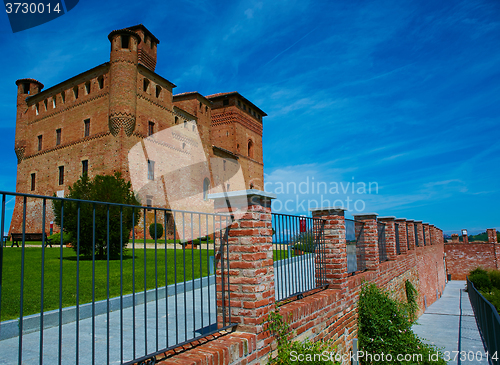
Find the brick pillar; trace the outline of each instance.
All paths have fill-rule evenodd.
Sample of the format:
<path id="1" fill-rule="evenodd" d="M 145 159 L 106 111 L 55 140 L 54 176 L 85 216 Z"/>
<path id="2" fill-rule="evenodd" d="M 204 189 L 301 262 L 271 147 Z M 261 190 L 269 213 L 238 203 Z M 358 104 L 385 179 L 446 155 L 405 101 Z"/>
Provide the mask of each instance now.
<path id="1" fill-rule="evenodd" d="M 237 331 L 257 334 L 257 348 L 261 349 L 258 358 L 269 352 L 272 339 L 268 337 L 265 331 L 265 325 L 269 312 L 274 310 L 275 299 L 272 236 L 271 201 L 276 195 L 256 190 L 245 190 L 226 193 L 230 197 L 231 209 L 227 208 L 224 193 L 209 194 L 209 199 L 215 200 L 215 209 L 216 213 L 231 212 L 234 216 L 229 235 L 229 277 L 231 308 L 231 322 L 238 324 Z M 221 283 L 217 280 L 217 304 L 219 313 L 222 303 L 222 294 L 219 289 Z M 220 280 L 220 265 L 217 269 L 217 279 Z"/>
<path id="2" fill-rule="evenodd" d="M 498 243 L 498 240 L 497 233 L 496 229 L 487 229 L 488 241 L 488 243 L 492 243 L 494 244 Z"/>
<path id="3" fill-rule="evenodd" d="M 433 245 L 437 244 L 436 237 L 436 230 L 434 225 L 429 225 L 430 235 L 430 239 L 431 245 Z"/>
<path id="4" fill-rule="evenodd" d="M 408 250 L 408 245 L 406 229 L 406 219 L 404 218 L 397 218 L 399 219 L 395 219 L 395 223 L 399 224 L 398 225 L 400 249 L 401 254 L 407 254 Z"/>
<path id="5" fill-rule="evenodd" d="M 440 244 L 444 244 L 444 234 L 442 230 L 440 229 L 438 229 L 438 240 Z"/>
<path id="6" fill-rule="evenodd" d="M 414 220 L 406 220 L 407 230 L 408 234 L 407 237 L 409 248 L 409 250 L 414 250 L 416 246 L 415 242 L 414 225 Z"/>
<path id="7" fill-rule="evenodd" d="M 422 225 L 423 229 L 423 233 L 426 245 L 431 245 L 430 232 L 430 228 L 429 223 L 423 223 Z"/>
<path id="8" fill-rule="evenodd" d="M 355 220 L 364 223 L 363 230 L 363 240 L 365 251 L 365 256 L 366 268 L 369 270 L 376 270 L 379 264 L 378 240 L 377 217 L 377 213 L 364 213 L 360 214 L 354 214 L 353 216 Z"/>
<path id="9" fill-rule="evenodd" d="M 463 230 L 461 231 L 462 233 L 462 240 L 464 244 L 468 244 L 469 243 L 467 234 L 464 235 L 463 232 L 467 230 Z"/>
<path id="10" fill-rule="evenodd" d="M 453 234 L 451 235 L 452 243 L 455 243 L 453 244 L 458 243 L 459 243 L 459 235 L 457 234 Z"/>
<path id="11" fill-rule="evenodd" d="M 332 208 L 323 208 L 311 209 L 313 218 L 321 218 L 325 220 L 324 232 L 325 242 L 325 260 L 326 278 L 328 283 L 332 288 L 344 290 L 347 288 L 347 258 L 346 235 L 345 219 L 344 214 L 345 208 L 334 207 Z"/>
<path id="12" fill-rule="evenodd" d="M 395 223 L 395 217 L 392 216 L 388 217 L 379 217 L 377 220 L 380 222 L 385 224 L 386 249 L 388 260 L 396 260 L 397 255 L 396 246 Z"/>
<path id="13" fill-rule="evenodd" d="M 424 245 L 423 230 L 422 221 L 416 221 L 415 219 L 414 224 L 417 228 L 417 232 L 416 245 L 418 242 L 418 247 L 423 247 Z"/>

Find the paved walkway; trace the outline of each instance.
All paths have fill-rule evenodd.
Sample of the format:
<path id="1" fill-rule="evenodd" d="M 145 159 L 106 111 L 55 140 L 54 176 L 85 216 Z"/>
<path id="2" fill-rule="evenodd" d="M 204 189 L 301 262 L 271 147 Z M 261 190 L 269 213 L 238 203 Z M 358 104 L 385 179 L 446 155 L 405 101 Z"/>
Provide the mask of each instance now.
<path id="1" fill-rule="evenodd" d="M 428 307 L 424 314 L 418 319 L 417 324 L 413 326 L 413 331 L 427 342 L 441 348 L 444 353 L 450 357 L 447 364 L 488 364 L 485 354 L 485 350 L 476 322 L 467 292 L 464 291 L 466 285 L 466 281 L 450 281 L 446 286 L 443 294 L 440 299 Z M 460 351 L 461 356 L 457 356 L 457 351 Z"/>

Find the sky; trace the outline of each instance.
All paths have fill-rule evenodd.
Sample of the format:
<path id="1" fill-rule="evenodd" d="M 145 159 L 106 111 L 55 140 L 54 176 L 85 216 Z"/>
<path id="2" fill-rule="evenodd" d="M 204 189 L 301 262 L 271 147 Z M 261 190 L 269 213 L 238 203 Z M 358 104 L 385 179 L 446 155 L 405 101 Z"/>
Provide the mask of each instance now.
<path id="1" fill-rule="evenodd" d="M 31 29 L 13 34 L 6 13 L 0 15 L 0 44 L 3 56 L 0 60 L 0 118 L 2 169 L 0 176 L 0 190 L 15 191 L 17 161 L 14 152 L 16 109 L 16 79 L 36 78 L 47 88 L 109 60 L 110 45 L 107 36 L 110 31 L 142 23 L 160 40 L 156 72 L 177 85 L 174 93 L 197 91 L 204 95 L 236 90 L 266 112 L 263 137 L 265 190 L 277 194 L 272 210 L 279 212 L 310 215 L 309 209 L 319 206 L 345 206 L 348 217 L 358 212 L 369 212 L 429 222 L 450 233 L 466 228 L 472 233 L 500 227 L 500 190 L 500 1 L 490 1 L 258 1 L 160 1 L 138 2 L 85 0 L 61 17 Z"/>

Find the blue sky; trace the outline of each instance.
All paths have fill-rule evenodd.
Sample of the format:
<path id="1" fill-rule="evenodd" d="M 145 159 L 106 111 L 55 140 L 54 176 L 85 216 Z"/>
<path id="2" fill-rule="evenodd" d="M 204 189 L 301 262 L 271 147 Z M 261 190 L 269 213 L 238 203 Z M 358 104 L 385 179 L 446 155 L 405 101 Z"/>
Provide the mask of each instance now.
<path id="1" fill-rule="evenodd" d="M 263 140 L 266 190 L 276 193 L 280 183 L 310 183 L 308 190 L 279 192 L 276 210 L 288 200 L 293 213 L 303 214 L 323 199 L 332 202 L 360 201 L 357 206 L 367 211 L 430 222 L 445 230 L 500 228 L 500 191 L 500 1 L 403 2 L 399 1 L 175 1 L 128 2 L 83 0 L 66 15 L 35 28 L 12 34 L 6 14 L 0 15 L 0 43 L 2 50 L 0 81 L 0 130 L 4 143 L 0 145 L 2 159 L 1 190 L 15 191 L 16 161 L 14 146 L 16 103 L 16 79 L 27 77 L 40 80 L 46 88 L 109 60 L 108 34 L 111 30 L 142 23 L 159 38 L 157 72 L 177 85 L 176 93 L 196 90 L 203 94 L 237 90 L 266 112 Z M 312 180 L 340 188 L 322 195 L 312 191 Z M 376 183 L 379 188 L 368 195 L 356 190 L 361 183 Z"/>

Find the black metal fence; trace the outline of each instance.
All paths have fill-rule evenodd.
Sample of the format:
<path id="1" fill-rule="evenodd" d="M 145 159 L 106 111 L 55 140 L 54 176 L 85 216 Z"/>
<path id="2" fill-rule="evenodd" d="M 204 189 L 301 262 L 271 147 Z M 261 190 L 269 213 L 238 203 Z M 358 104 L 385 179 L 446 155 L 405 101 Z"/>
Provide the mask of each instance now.
<path id="1" fill-rule="evenodd" d="M 326 286 L 325 257 L 325 247 L 324 226 L 325 222 L 323 219 L 272 213 L 274 270 L 275 290 L 276 301 L 280 301 L 295 297 L 300 297 L 303 293 Z"/>
<path id="2" fill-rule="evenodd" d="M 230 219 L 227 215 L 171 210 L 167 209 L 1 192 L 1 228 L 2 236 L 7 226 L 6 209 L 14 198 L 17 202 L 11 224 L 11 233 L 21 236 L 19 248 L 0 248 L 0 363 L 79 364 L 108 364 L 112 363 L 129 364 L 146 360 L 178 346 L 231 327 L 229 282 L 228 239 Z M 57 241 L 58 247 L 48 247 L 50 220 L 55 220 L 62 231 L 71 232 L 71 237 L 61 234 Z M 145 238 L 153 222 L 154 239 Z M 38 233 L 41 241 L 30 242 L 32 233 Z M 69 239 L 72 248 L 64 247 Z"/>
<path id="3" fill-rule="evenodd" d="M 378 242 L 379 258 L 379 262 L 382 262 L 388 260 L 386 246 L 386 231 L 385 233 L 386 225 L 383 223 L 377 222 L 378 236 Z"/>
<path id="4" fill-rule="evenodd" d="M 395 223 L 395 233 L 396 249 L 396 253 L 397 255 L 401 254 L 400 241 L 399 228 L 399 224 L 397 223 Z"/>
<path id="5" fill-rule="evenodd" d="M 354 273 L 358 271 L 362 271 L 366 270 L 365 248 L 364 235 L 363 236 L 364 228 L 364 223 L 350 219 L 345 219 L 346 236 L 347 254 L 347 265 L 348 273 Z"/>
<path id="6" fill-rule="evenodd" d="M 484 297 L 474 286 L 472 282 L 467 277 L 467 289 L 468 293 L 476 319 L 488 353 L 490 362 L 495 365 L 500 365 L 500 317 L 494 306 L 488 301 Z"/>

